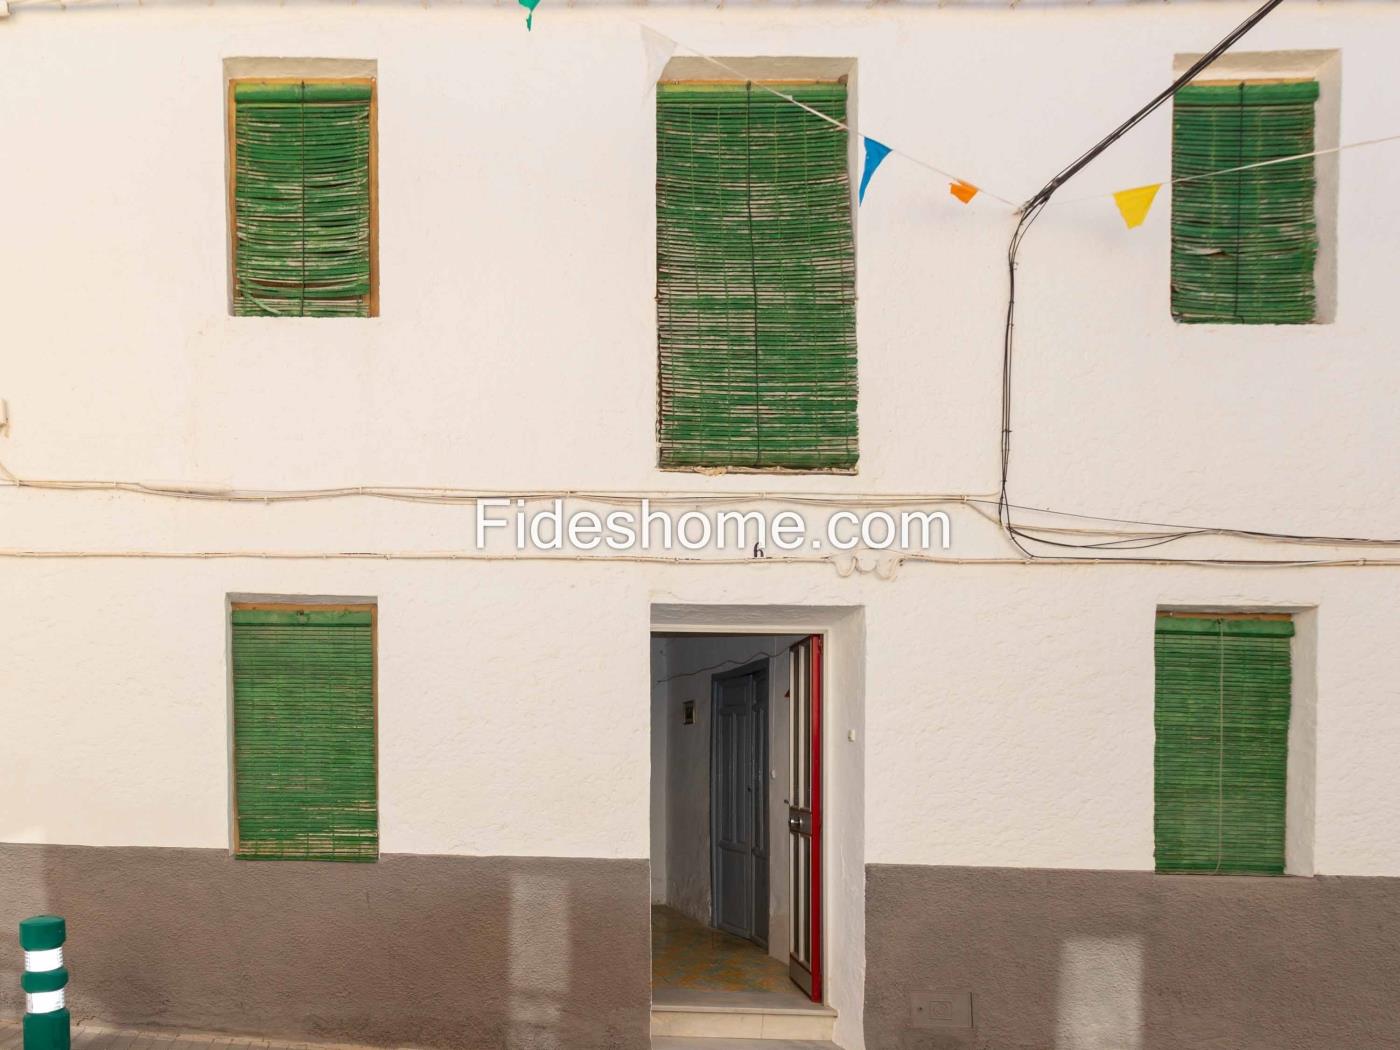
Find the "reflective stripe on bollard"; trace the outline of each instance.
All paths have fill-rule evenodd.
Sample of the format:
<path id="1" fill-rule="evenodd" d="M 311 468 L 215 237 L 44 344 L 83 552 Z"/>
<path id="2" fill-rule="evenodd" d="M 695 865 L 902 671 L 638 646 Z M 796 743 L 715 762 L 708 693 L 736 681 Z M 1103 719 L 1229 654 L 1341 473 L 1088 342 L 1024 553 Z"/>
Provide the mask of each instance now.
<path id="1" fill-rule="evenodd" d="M 44 915 L 22 920 L 19 925 L 20 945 L 24 952 L 24 972 L 20 981 L 27 1001 L 23 1026 L 23 1050 L 70 1050 L 70 1015 L 66 1007 L 66 990 L 69 974 L 64 966 L 63 947 L 66 936 L 65 922 L 61 917 Z"/>

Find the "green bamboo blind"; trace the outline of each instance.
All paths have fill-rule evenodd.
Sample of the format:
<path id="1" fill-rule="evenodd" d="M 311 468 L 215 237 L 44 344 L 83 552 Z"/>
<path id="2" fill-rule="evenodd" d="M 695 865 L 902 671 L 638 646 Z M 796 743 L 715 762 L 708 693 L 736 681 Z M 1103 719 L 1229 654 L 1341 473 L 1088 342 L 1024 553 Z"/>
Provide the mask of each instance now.
<path id="1" fill-rule="evenodd" d="M 857 384 L 855 330 L 855 278 L 847 131 L 752 84 L 659 84 L 657 100 L 657 289 L 659 328 L 659 441 L 661 466 L 816 470 L 853 468 L 857 460 Z M 846 119 L 846 89 L 843 84 L 781 85 L 781 91 L 840 122 Z"/>
<path id="2" fill-rule="evenodd" d="M 1316 318 L 1315 262 L 1318 249 L 1314 158 L 1310 157 L 1178 183 L 1172 186 L 1172 313 L 1182 323 L 1305 324 Z M 1315 103 L 1319 93 L 1317 82 L 1185 86 L 1174 99 L 1173 180 L 1309 152 L 1315 149 Z"/>
<path id="3" fill-rule="evenodd" d="M 241 316 L 368 317 L 371 309 L 371 84 L 355 82 L 249 82 L 235 82 L 233 93 L 234 314 Z"/>
<path id="4" fill-rule="evenodd" d="M 373 621 L 371 611 L 288 609 L 234 609 L 232 615 L 235 792 L 238 858 L 250 859 L 342 861 L 374 861 L 378 855 Z"/>
<path id="5" fill-rule="evenodd" d="M 1155 791 L 1156 869 L 1161 872 L 1282 874 L 1284 870 L 1287 748 L 1291 687 L 1290 641 L 1294 631 L 1291 621 L 1161 616 L 1156 626 Z"/>

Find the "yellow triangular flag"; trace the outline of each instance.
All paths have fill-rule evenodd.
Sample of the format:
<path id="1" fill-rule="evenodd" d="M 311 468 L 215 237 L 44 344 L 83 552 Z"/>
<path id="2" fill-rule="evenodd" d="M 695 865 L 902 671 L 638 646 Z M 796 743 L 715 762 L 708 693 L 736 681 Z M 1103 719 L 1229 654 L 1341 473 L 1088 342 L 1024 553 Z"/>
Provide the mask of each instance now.
<path id="1" fill-rule="evenodd" d="M 1143 224 L 1161 184 L 1157 183 L 1128 189 L 1114 193 L 1113 198 L 1128 228 L 1133 228 Z"/>

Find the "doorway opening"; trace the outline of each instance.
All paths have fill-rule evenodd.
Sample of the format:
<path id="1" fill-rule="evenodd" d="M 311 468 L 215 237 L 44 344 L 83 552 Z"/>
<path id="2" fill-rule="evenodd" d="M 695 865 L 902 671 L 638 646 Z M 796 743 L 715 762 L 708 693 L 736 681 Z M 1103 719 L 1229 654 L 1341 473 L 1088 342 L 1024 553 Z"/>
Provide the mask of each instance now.
<path id="1" fill-rule="evenodd" d="M 694 633 L 659 631 L 652 634 L 652 884 L 653 996 L 655 1004 L 809 1010 L 824 1004 L 822 910 L 822 750 L 823 636 L 806 634 Z"/>

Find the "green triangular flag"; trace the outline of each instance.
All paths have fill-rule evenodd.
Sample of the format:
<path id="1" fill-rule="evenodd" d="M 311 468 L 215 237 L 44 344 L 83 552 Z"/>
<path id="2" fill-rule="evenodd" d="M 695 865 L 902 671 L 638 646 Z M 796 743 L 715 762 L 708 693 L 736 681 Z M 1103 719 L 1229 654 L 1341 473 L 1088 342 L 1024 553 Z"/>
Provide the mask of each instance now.
<path id="1" fill-rule="evenodd" d="M 532 29 L 533 12 L 541 0 L 519 0 L 519 3 L 528 10 L 526 23 L 527 31 Z"/>

